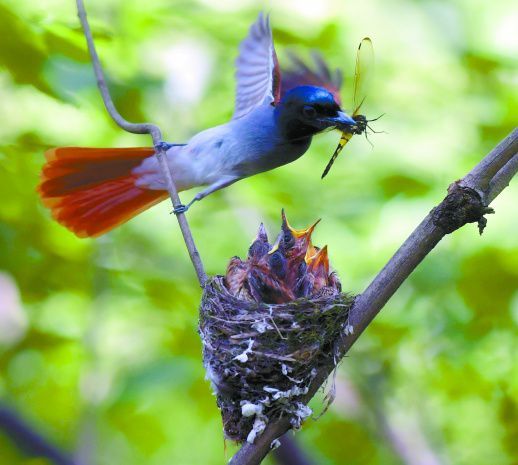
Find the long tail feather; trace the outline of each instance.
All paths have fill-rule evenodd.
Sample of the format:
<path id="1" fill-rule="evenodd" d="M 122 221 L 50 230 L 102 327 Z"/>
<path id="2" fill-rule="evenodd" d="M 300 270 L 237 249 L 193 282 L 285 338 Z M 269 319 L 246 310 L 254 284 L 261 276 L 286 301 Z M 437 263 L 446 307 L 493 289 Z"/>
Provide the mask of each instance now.
<path id="1" fill-rule="evenodd" d="M 43 168 L 40 184 L 38 190 L 44 205 L 50 209 L 53 217 L 60 223 L 80 237 L 95 237 L 107 232 L 167 197 L 166 191 L 144 189 L 135 186 L 136 177 L 131 171 L 145 159 L 153 155 L 154 151 L 150 148 L 100 148 L 61 147 L 45 152 L 47 162 Z"/>

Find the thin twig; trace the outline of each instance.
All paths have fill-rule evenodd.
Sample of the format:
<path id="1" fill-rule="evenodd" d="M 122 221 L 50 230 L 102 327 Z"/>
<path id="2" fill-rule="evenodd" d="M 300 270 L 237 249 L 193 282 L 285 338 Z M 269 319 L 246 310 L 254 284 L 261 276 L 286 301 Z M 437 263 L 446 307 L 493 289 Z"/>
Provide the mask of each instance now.
<path id="1" fill-rule="evenodd" d="M 76 0 L 78 15 L 83 29 L 97 82 L 106 110 L 118 126 L 128 132 L 138 134 L 150 134 L 152 138 L 155 149 L 157 159 L 163 176 L 166 181 L 167 190 L 174 208 L 180 206 L 181 202 L 168 165 L 166 155 L 166 149 L 162 143 L 162 135 L 160 130 L 156 125 L 149 123 L 131 123 L 124 119 L 116 109 L 109 92 L 99 58 L 96 51 L 94 42 L 88 21 L 84 5 L 82 0 Z M 183 237 L 200 284 L 203 288 L 207 278 L 199 253 L 197 249 L 185 215 L 182 213 L 176 215 Z"/>
<path id="2" fill-rule="evenodd" d="M 411 234 L 395 254 L 369 285 L 363 293 L 358 296 L 350 312 L 350 320 L 355 332 L 341 341 L 338 347 L 339 357 L 343 357 L 395 292 L 418 265 L 446 234 L 462 226 L 461 224 L 450 230 L 445 230 L 437 216 L 440 211 L 448 206 L 449 195 L 439 206 L 432 210 L 416 229 Z M 485 191 L 486 198 L 482 206 L 486 205 L 498 195 L 518 171 L 518 130 L 515 130 L 505 139 L 485 158 L 456 185 L 477 191 Z M 256 440 L 254 444 L 245 443 L 229 462 L 230 465 L 258 465 L 269 452 L 272 442 L 290 429 L 289 419 L 284 417 L 268 425 L 264 431 Z M 318 369 L 317 374 L 307 394 L 301 399 L 306 403 L 312 398 L 334 368 L 335 364 L 331 363 Z M 495 173 L 491 177 L 486 176 L 486 171 Z M 482 183 L 487 183 L 488 189 L 483 188 Z M 483 199 L 479 197 L 478 202 L 482 203 Z M 495 165 L 500 168 L 495 170 Z"/>

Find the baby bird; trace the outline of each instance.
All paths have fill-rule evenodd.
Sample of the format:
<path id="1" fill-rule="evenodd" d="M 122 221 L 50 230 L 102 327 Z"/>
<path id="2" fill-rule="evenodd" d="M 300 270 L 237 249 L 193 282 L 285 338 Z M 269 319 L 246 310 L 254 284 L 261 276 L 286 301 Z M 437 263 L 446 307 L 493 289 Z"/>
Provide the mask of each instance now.
<path id="1" fill-rule="evenodd" d="M 241 299 L 272 304 L 280 304 L 292 301 L 299 297 L 311 298 L 334 295 L 340 292 L 341 286 L 336 273 L 329 273 L 329 267 L 328 250 L 326 245 L 321 249 L 313 245 L 311 241 L 311 236 L 319 220 L 306 229 L 296 229 L 291 227 L 283 209 L 281 231 L 274 245 L 270 248 L 267 235 L 262 223 L 256 238 L 249 248 L 247 260 L 243 261 L 237 257 L 233 257 L 228 265 L 225 283 L 230 293 Z"/>
<path id="2" fill-rule="evenodd" d="M 249 275 L 251 267 L 259 262 L 267 253 L 270 247 L 266 230 L 262 222 L 259 227 L 258 232 L 255 239 L 249 247 L 247 261 L 242 260 L 236 256 L 231 259 L 227 267 L 225 279 L 228 290 L 236 297 L 251 301 L 252 295 L 249 283 Z"/>

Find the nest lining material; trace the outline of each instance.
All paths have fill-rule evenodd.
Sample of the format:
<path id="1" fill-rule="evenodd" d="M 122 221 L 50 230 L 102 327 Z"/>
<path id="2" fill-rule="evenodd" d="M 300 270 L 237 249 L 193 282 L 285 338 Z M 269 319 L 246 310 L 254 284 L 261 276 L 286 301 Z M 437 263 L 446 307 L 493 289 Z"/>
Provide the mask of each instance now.
<path id="1" fill-rule="evenodd" d="M 267 304 L 238 298 L 229 292 L 222 276 L 216 276 L 206 284 L 201 302 L 199 331 L 203 342 L 203 357 L 207 375 L 217 396 L 217 403 L 222 413 L 223 425 L 226 438 L 240 442 L 247 441 L 253 443 L 257 435 L 261 434 L 269 421 L 288 415 L 292 426 L 296 429 L 313 411 L 302 402 L 302 397 L 306 394 L 319 366 L 334 362 L 335 342 L 353 331 L 348 322 L 348 314 L 353 300 L 351 296 L 339 293 L 334 295 L 309 298 L 301 298 L 282 304 Z"/>

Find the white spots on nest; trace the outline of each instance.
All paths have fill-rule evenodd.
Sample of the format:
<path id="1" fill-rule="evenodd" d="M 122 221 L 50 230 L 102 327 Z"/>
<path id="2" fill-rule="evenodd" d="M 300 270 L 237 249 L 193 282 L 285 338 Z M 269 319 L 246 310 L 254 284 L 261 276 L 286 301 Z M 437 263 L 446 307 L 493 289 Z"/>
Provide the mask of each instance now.
<path id="1" fill-rule="evenodd" d="M 292 398 L 304 395 L 309 391 L 309 387 L 294 386 L 287 390 L 283 391 L 273 387 L 267 386 L 262 388 L 267 394 L 265 398 L 255 402 L 247 400 L 240 401 L 242 417 L 255 417 L 253 426 L 247 437 L 247 442 L 253 444 L 255 440 L 264 430 L 268 422 L 268 418 L 264 413 L 264 408 L 270 406 L 277 401 L 286 405 L 283 409 L 290 414 L 290 422 L 293 428 L 298 429 L 305 420 L 312 414 L 312 409 L 300 402 L 290 402 Z M 284 364 L 280 367 L 285 375 L 292 369 Z M 272 448 L 276 448 L 279 444 L 275 440 L 272 444 Z M 251 348 L 250 342 L 247 349 L 244 353 Z"/>
<path id="2" fill-rule="evenodd" d="M 240 404 L 242 417 L 255 417 L 252 428 L 247 437 L 247 442 L 253 444 L 255 440 L 264 430 L 268 422 L 268 418 L 265 414 L 265 409 L 274 405 L 282 405 L 281 409 L 290 416 L 290 423 L 294 429 L 298 429 L 305 420 L 313 413 L 312 409 L 301 402 L 293 400 L 296 398 L 307 394 L 309 390 L 309 385 L 316 375 L 317 371 L 314 367 L 311 371 L 309 378 L 300 381 L 292 379 L 288 374 L 293 372 L 293 368 L 288 364 L 282 363 L 281 368 L 282 374 L 295 383 L 307 382 L 305 386 L 293 385 L 289 390 L 281 390 L 274 387 L 264 386 L 263 390 L 267 393 L 263 399 L 255 400 L 243 400 Z M 248 360 L 248 355 L 251 351 L 254 341 L 249 338 L 247 350 L 234 358 L 244 363 Z M 278 441 L 273 441 L 270 447 L 275 448 L 279 446 Z"/>
<path id="3" fill-rule="evenodd" d="M 347 337 L 347 335 L 352 335 L 354 332 L 354 327 L 352 325 L 348 324 L 346 324 L 344 329 L 344 333 Z"/>
<path id="4" fill-rule="evenodd" d="M 310 416 L 311 416 L 313 412 L 311 408 L 304 404 L 300 402 L 296 402 L 294 405 L 294 409 L 292 412 L 292 416 L 290 422 L 294 429 L 299 429 L 304 421 Z"/>
<path id="5" fill-rule="evenodd" d="M 272 326 L 264 320 L 260 320 L 262 321 L 257 321 L 250 326 L 257 331 L 262 334 L 263 333 L 267 330 L 269 330 L 273 329 L 273 326 Z"/>
<path id="6" fill-rule="evenodd" d="M 283 374 L 283 375 L 287 376 L 293 369 L 285 364 L 283 363 L 281 366 L 281 370 Z"/>
<path id="7" fill-rule="evenodd" d="M 255 404 L 248 401 L 242 401 L 241 404 L 241 411 L 243 416 L 245 417 L 249 417 L 255 415 L 261 415 L 263 411 L 263 404 L 259 403 Z"/>
<path id="8" fill-rule="evenodd" d="M 247 437 L 247 443 L 253 444 L 257 436 L 259 436 L 264 430 L 268 422 L 268 418 L 263 414 L 264 407 L 270 405 L 268 397 L 263 400 L 261 400 L 257 403 L 253 403 L 249 401 L 245 400 L 241 401 L 241 412 L 244 417 L 250 417 L 255 416 L 255 418 L 253 426 Z"/>
<path id="9" fill-rule="evenodd" d="M 290 377 L 288 373 L 292 372 L 293 370 L 294 369 L 285 364 L 282 364 L 281 366 L 281 370 L 284 376 L 285 376 L 291 381 L 296 384 L 299 384 L 303 382 L 305 380 L 300 380 Z"/>
<path id="10" fill-rule="evenodd" d="M 217 387 L 219 383 L 221 378 L 219 374 L 214 370 L 213 369 L 211 365 L 207 363 L 204 364 L 206 370 L 205 375 L 205 379 L 209 381 L 210 381 L 213 392 L 214 395 L 218 392 L 218 388 Z"/>
<path id="11" fill-rule="evenodd" d="M 255 440 L 255 438 L 263 432 L 266 427 L 266 418 L 260 417 L 256 417 L 252 429 L 248 435 L 247 438 L 247 442 L 251 444 L 253 444 Z"/>
<path id="12" fill-rule="evenodd" d="M 248 354 L 252 352 L 252 348 L 254 343 L 253 339 L 249 339 L 248 342 L 248 347 L 240 354 L 234 357 L 233 359 L 236 360 L 240 361 L 242 363 L 246 363 L 248 360 Z"/>
<path id="13" fill-rule="evenodd" d="M 305 387 L 293 386 L 290 390 L 282 391 L 276 388 L 266 386 L 262 389 L 272 395 L 271 396 L 272 400 L 287 399 L 301 395 L 305 395 L 308 391 L 310 387 Z"/>

